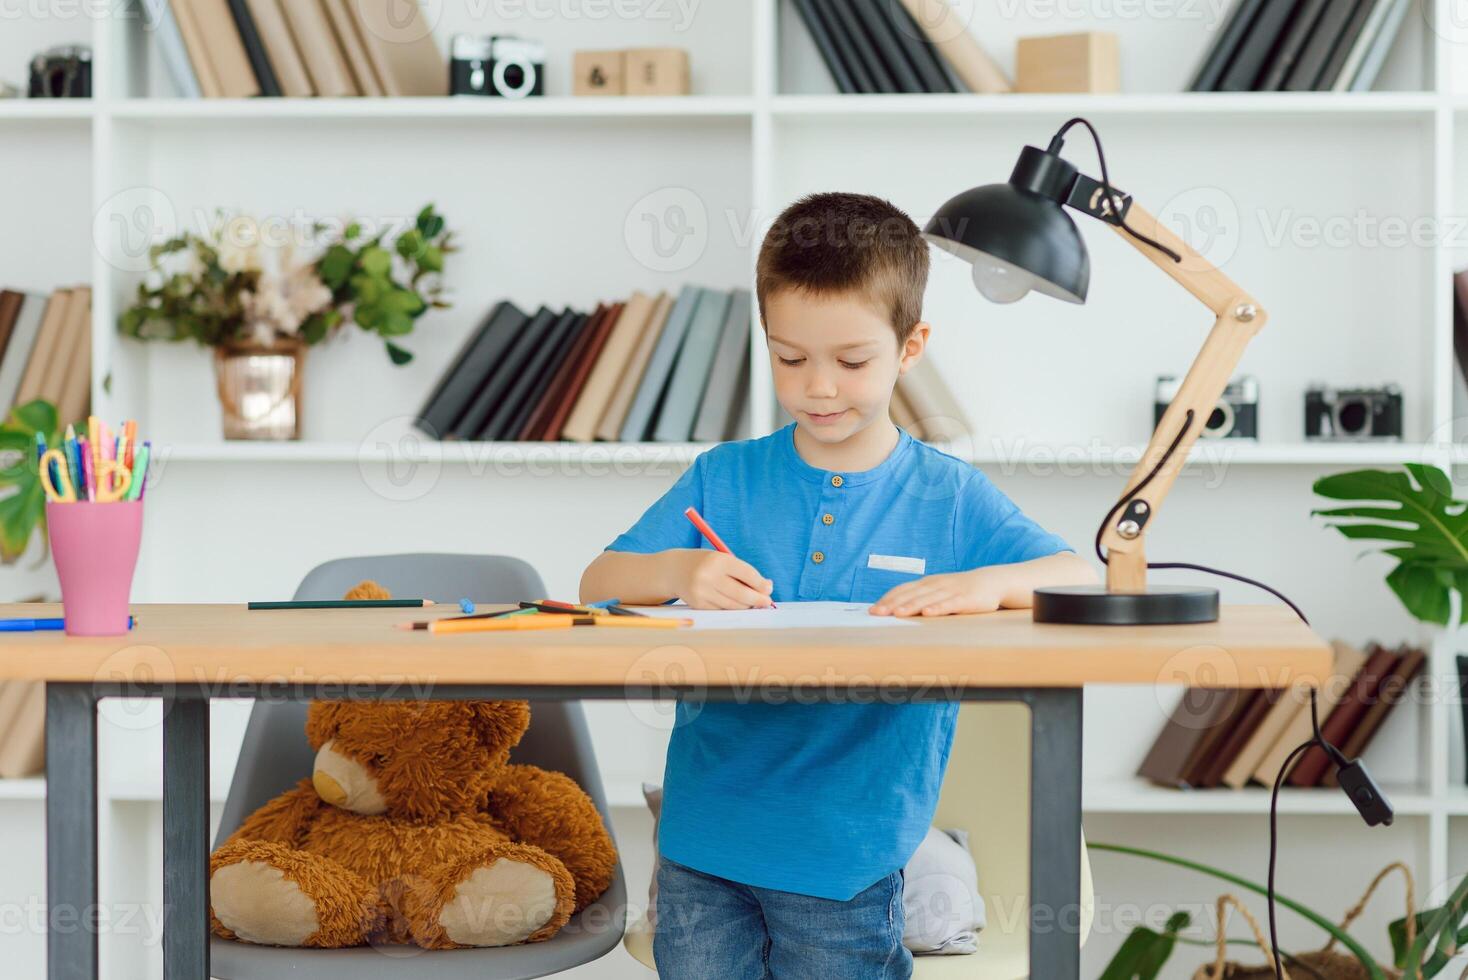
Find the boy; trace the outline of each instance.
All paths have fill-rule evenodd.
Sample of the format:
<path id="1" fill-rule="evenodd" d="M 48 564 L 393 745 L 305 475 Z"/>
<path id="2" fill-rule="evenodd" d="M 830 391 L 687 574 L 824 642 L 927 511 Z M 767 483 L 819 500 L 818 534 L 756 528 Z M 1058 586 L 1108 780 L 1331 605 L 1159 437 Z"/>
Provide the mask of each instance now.
<path id="1" fill-rule="evenodd" d="M 721 445 L 698 457 L 677 483 L 585 570 L 579 591 L 583 603 L 616 597 L 627 603 L 658 604 L 677 598 L 696 608 L 738 609 L 797 599 L 870 602 L 873 615 L 930 616 L 1027 607 L 1037 586 L 1095 582 L 1095 573 L 1061 539 L 1034 524 L 975 468 L 912 439 L 889 420 L 894 383 L 921 358 L 931 330 L 920 314 L 928 269 L 928 249 L 913 221 L 891 204 L 871 196 L 834 193 L 808 196 L 781 213 L 760 248 L 756 290 L 778 401 L 796 421 L 769 437 Z M 667 759 L 660 833 L 659 918 L 653 951 L 662 980 L 859 979 L 911 976 L 911 957 L 902 945 L 902 869 L 931 823 L 952 740 L 956 703 L 707 703 L 691 711 L 680 701 Z M 734 553 L 708 548 L 682 511 L 696 506 Z"/>

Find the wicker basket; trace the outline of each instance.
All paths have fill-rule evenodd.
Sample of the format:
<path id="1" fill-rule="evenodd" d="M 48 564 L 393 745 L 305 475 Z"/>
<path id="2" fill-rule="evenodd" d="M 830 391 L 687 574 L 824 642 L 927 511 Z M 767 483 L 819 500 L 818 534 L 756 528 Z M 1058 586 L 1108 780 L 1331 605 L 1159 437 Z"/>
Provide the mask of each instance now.
<path id="1" fill-rule="evenodd" d="M 1192 980 L 1275 980 L 1270 944 L 1253 915 L 1233 894 L 1220 896 L 1216 904 L 1218 920 L 1216 957 L 1213 964 L 1200 967 Z M 1333 950 L 1336 938 L 1332 937 L 1321 950 L 1286 957 L 1279 974 L 1287 980 L 1368 980 L 1369 974 L 1354 956 Z M 1250 966 L 1229 962 L 1226 957 L 1228 906 L 1236 908 L 1248 923 L 1258 944 L 1268 959 L 1263 966 Z M 1405 879 L 1406 893 L 1406 940 L 1409 947 L 1415 938 L 1415 902 L 1413 877 L 1405 864 L 1396 862 L 1383 869 L 1370 884 L 1360 901 L 1347 912 L 1340 925 L 1342 932 L 1360 915 L 1379 883 L 1393 871 L 1399 870 Z M 1382 966 L 1383 973 L 1391 980 L 1400 980 L 1402 972 L 1389 966 Z"/>

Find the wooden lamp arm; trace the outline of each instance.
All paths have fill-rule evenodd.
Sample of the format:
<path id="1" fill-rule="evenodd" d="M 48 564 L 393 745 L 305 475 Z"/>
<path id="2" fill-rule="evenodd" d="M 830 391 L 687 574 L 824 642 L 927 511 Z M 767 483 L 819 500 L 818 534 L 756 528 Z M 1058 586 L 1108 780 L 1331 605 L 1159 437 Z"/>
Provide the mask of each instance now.
<path id="1" fill-rule="evenodd" d="M 1214 312 L 1215 323 L 1128 480 L 1122 499 L 1132 492 L 1158 464 L 1176 439 L 1177 447 L 1144 489 L 1110 519 L 1099 540 L 1108 558 L 1107 591 L 1139 591 L 1146 587 L 1145 530 L 1182 468 L 1193 446 L 1235 371 L 1249 342 L 1267 321 L 1267 313 L 1245 292 L 1189 245 L 1133 202 L 1126 214 L 1127 225 L 1183 257 L 1180 263 L 1112 223 L 1113 230 Z M 1189 410 L 1193 412 L 1192 422 L 1178 439 Z"/>

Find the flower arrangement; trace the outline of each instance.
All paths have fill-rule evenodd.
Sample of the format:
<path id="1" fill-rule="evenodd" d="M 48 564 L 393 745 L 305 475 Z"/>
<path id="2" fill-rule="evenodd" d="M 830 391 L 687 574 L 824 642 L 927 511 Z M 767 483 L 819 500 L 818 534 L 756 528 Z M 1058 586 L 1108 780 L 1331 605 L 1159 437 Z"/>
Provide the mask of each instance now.
<path id="1" fill-rule="evenodd" d="M 191 339 L 206 347 L 316 345 L 333 335 L 348 321 L 382 337 L 392 362 L 405 365 L 413 355 L 394 341 L 413 331 L 418 319 L 429 309 L 445 308 L 443 278 L 445 255 L 457 249 L 442 217 L 431 203 L 419 212 L 412 226 L 389 241 L 386 231 L 368 236 L 359 222 L 350 223 L 314 257 L 302 260 L 293 245 L 266 248 L 257 221 L 245 215 L 220 220 L 205 234 L 183 233 L 150 249 L 150 273 L 138 287 L 136 301 L 121 314 L 118 327 L 125 336 L 176 341 Z M 325 228 L 318 224 L 312 230 L 318 237 Z"/>

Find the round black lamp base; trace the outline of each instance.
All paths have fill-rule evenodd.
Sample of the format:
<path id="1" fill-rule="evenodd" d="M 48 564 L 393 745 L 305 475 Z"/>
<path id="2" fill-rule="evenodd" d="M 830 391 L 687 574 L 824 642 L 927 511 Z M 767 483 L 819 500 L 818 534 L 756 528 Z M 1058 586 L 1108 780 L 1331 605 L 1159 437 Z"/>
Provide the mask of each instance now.
<path id="1" fill-rule="evenodd" d="M 1039 623 L 1103 625 L 1145 625 L 1186 624 L 1216 622 L 1219 618 L 1219 594 L 1216 588 L 1150 585 L 1142 592 L 1108 592 L 1104 586 L 1061 586 L 1037 589 L 1034 593 L 1033 621 Z"/>

